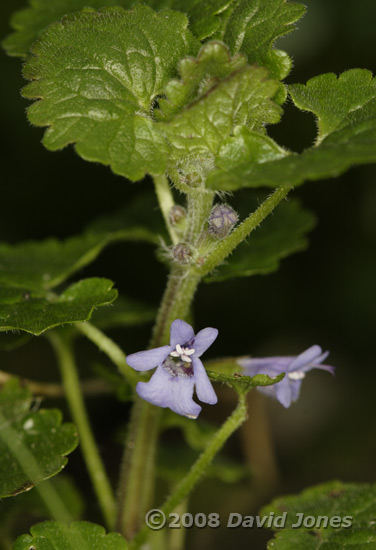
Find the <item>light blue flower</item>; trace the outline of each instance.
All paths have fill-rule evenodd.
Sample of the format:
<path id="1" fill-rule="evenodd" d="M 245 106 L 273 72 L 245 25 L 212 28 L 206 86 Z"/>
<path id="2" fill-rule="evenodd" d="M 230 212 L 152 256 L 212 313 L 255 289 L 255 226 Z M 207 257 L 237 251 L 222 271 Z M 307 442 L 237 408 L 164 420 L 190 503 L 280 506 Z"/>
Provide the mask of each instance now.
<path id="1" fill-rule="evenodd" d="M 298 399 L 302 382 L 305 377 L 306 373 L 313 369 L 319 369 L 328 371 L 334 375 L 335 367 L 320 364 L 328 357 L 329 352 L 322 352 L 321 347 L 315 344 L 297 356 L 290 356 L 258 358 L 244 358 L 237 361 L 248 376 L 254 376 L 258 374 L 265 374 L 272 378 L 277 376 L 282 373 L 285 373 L 285 377 L 278 383 L 272 386 L 260 387 L 256 387 L 259 391 L 276 399 L 286 408 Z"/>
<path id="2" fill-rule="evenodd" d="M 138 382 L 136 389 L 139 396 L 152 404 L 162 407 L 167 407 L 179 414 L 196 419 L 202 409 L 192 398 L 194 389 L 200 401 L 210 404 L 217 404 L 217 397 L 200 358 L 203 353 L 211 346 L 218 334 L 218 330 L 214 328 L 206 328 L 195 334 L 193 328 L 184 321 L 177 319 L 171 324 L 170 335 L 170 344 L 149 350 L 138 352 L 127 356 L 127 363 L 136 370 L 145 371 L 158 367 L 148 382 Z"/>

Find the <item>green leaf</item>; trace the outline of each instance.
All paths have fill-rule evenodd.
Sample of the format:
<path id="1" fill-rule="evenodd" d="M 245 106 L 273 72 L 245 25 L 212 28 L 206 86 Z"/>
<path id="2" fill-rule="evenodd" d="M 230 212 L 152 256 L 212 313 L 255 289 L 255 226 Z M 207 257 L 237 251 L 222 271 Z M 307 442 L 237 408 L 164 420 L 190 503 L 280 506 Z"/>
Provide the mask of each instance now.
<path id="1" fill-rule="evenodd" d="M 309 550 L 340 550 L 344 548 L 354 550 L 361 550 L 375 547 L 376 539 L 376 486 L 368 484 L 346 484 L 338 481 L 334 481 L 306 489 L 299 495 L 282 497 L 278 498 L 260 512 L 260 516 L 266 516 L 274 512 L 276 517 L 286 513 L 286 522 L 284 526 L 267 545 L 270 550 L 289 550 L 293 548 L 303 548 Z M 296 514 L 303 514 L 304 519 L 310 516 L 316 519 L 315 525 L 310 527 L 303 525 L 299 528 L 291 526 L 297 523 L 299 516 Z M 318 518 L 323 516 L 327 516 L 328 520 Z M 329 525 L 324 526 L 327 520 Z M 332 519 L 333 525 L 329 524 Z"/>
<path id="2" fill-rule="evenodd" d="M 61 19 L 64 15 L 79 11 L 85 7 L 98 8 L 117 6 L 129 9 L 134 2 L 131 0 L 62 0 L 51 2 L 51 0 L 29 0 L 30 6 L 15 13 L 11 19 L 11 25 L 15 32 L 9 35 L 3 42 L 3 46 L 9 55 L 14 56 L 26 57 L 32 44 L 49 25 Z M 235 0 L 208 0 L 204 3 L 200 0 L 146 0 L 142 2 L 157 10 L 164 8 L 169 8 L 189 14 L 190 28 L 194 35 L 201 40 L 209 36 L 219 29 L 222 20 L 217 16 L 225 11 Z"/>
<path id="3" fill-rule="evenodd" d="M 276 187 L 282 185 L 298 185 L 307 180 L 316 180 L 339 175 L 354 165 L 376 162 L 376 80 L 371 78 L 371 72 L 364 70 L 352 70 L 344 73 L 337 80 L 332 74 L 320 76 L 310 80 L 306 86 L 297 85 L 291 86 L 291 94 L 298 107 L 313 111 L 318 117 L 319 134 L 316 145 L 299 155 L 293 153 L 275 160 L 256 159 L 250 154 L 247 161 L 242 154 L 238 166 L 232 166 L 230 170 L 215 170 L 209 175 L 207 185 L 215 189 L 234 190 L 243 187 L 257 187 L 261 186 Z M 358 98 L 356 96 L 356 88 L 359 82 Z"/>
<path id="4" fill-rule="evenodd" d="M 158 124 L 172 148 L 172 157 L 181 160 L 183 172 L 189 173 L 189 158 L 196 164 L 202 164 L 202 157 L 213 161 L 224 141 L 231 136 L 238 126 L 245 125 L 251 129 L 264 133 L 264 124 L 279 122 L 282 109 L 271 100 L 279 86 L 277 81 L 267 79 L 267 71 L 263 68 L 247 65 L 243 55 L 231 58 L 227 46 L 214 40 L 204 45 L 196 59 L 191 58 L 185 59 L 179 65 L 181 80 L 173 80 L 166 85 L 165 93 L 168 99 L 159 101 L 161 113 L 158 118 L 166 117 L 167 121 Z"/>
<path id="5" fill-rule="evenodd" d="M 167 81 L 174 75 L 177 63 L 183 56 L 198 52 L 199 43 L 187 29 L 188 19 L 183 14 L 166 10 L 158 14 L 148 7 L 139 5 L 128 11 L 118 8 L 107 8 L 99 11 L 87 10 L 65 18 L 63 22 L 51 25 L 34 45 L 32 51 L 34 55 L 27 61 L 24 70 L 25 77 L 34 81 L 23 89 L 24 97 L 39 100 L 29 108 L 28 115 L 31 122 L 38 126 L 49 126 L 42 141 L 49 150 L 58 150 L 73 142 L 78 154 L 87 160 L 98 161 L 110 166 L 114 172 L 134 180 L 141 179 L 146 173 L 160 174 L 165 171 L 167 160 L 167 144 L 153 121 L 153 108 Z"/>
<path id="6" fill-rule="evenodd" d="M 209 440 L 213 437 L 217 430 L 217 427 L 204 421 L 198 423 L 192 422 L 188 418 L 172 413 L 167 409 L 162 420 L 162 430 L 166 430 L 172 428 L 179 428 L 182 432 L 184 438 L 186 442 L 192 449 L 200 451 L 205 449 Z"/>
<path id="7" fill-rule="evenodd" d="M 228 385 L 230 387 L 241 393 L 246 393 L 255 387 L 260 386 L 266 386 L 273 385 L 281 381 L 284 377 L 284 373 L 272 378 L 264 374 L 258 374 L 253 377 L 242 375 L 242 369 L 237 362 L 237 358 L 227 358 L 225 359 L 218 359 L 206 362 L 208 376 L 213 381 Z"/>
<path id="8" fill-rule="evenodd" d="M 119 327 L 133 326 L 150 322 L 154 320 L 157 312 L 156 308 L 154 308 L 144 303 L 121 296 L 109 307 L 99 309 L 94 312 L 91 321 L 95 326 L 103 330 Z"/>
<path id="9" fill-rule="evenodd" d="M 106 533 L 104 528 L 98 525 L 87 522 L 74 522 L 69 525 L 52 521 L 48 521 L 34 525 L 31 529 L 31 535 L 23 535 L 17 539 L 12 550 L 115 550 L 127 550 L 128 545 L 125 539 L 118 533 Z"/>
<path id="10" fill-rule="evenodd" d="M 301 208 L 298 201 L 292 201 L 280 205 L 272 216 L 268 217 L 266 221 L 252 234 L 248 242 L 241 243 L 225 264 L 218 267 L 216 271 L 205 277 L 205 282 L 214 282 L 221 281 L 236 277 L 244 277 L 259 274 L 267 274 L 277 270 L 282 259 L 294 253 L 305 249 L 309 244 L 304 235 L 315 226 L 315 218 L 312 213 Z"/>
<path id="11" fill-rule="evenodd" d="M 21 524 L 29 525 L 38 521 L 42 521 L 51 515 L 50 511 L 40 495 L 39 491 L 28 491 L 17 496 L 17 499 L 7 499 L 0 502 L 0 550 L 9 550 L 9 541 L 15 539 L 15 533 L 20 534 Z M 60 498 L 65 506 L 69 511 L 72 518 L 77 520 L 81 518 L 84 508 L 84 504 L 82 496 L 76 487 L 71 478 L 63 473 L 59 473 L 61 474 L 43 482 L 44 486 L 50 484 L 53 491 L 58 493 Z"/>
<path id="12" fill-rule="evenodd" d="M 145 241 L 155 244 L 159 243 L 161 231 L 160 224 L 154 222 L 154 218 L 151 213 L 156 203 L 149 201 L 148 195 L 142 195 L 139 201 L 134 201 L 124 208 L 108 217 L 104 217 L 88 226 L 87 230 L 81 235 L 75 236 L 62 241 L 53 238 L 42 241 L 32 241 L 14 245 L 0 244 L 0 285 L 4 285 L 17 288 L 26 288 L 28 292 L 35 291 L 41 292 L 54 288 L 64 282 L 73 274 L 95 260 L 105 247 L 117 241 Z M 142 216 L 150 226 L 150 230 L 136 223 L 136 216 L 140 218 L 138 223 L 142 222 Z"/>
<path id="13" fill-rule="evenodd" d="M 301 4 L 280 0 L 238 0 L 235 8 L 226 22 L 222 34 L 223 40 L 229 47 L 232 54 L 240 52 L 246 55 L 249 63 L 265 67 L 269 70 L 269 75 L 280 80 L 286 77 L 291 67 L 291 59 L 283 50 L 277 50 L 272 47 L 276 39 L 295 29 L 294 23 L 304 15 L 306 7 Z"/>
<path id="14" fill-rule="evenodd" d="M 22 330 L 38 336 L 47 330 L 63 324 L 79 322 L 89 320 L 93 311 L 97 307 L 110 304 L 117 298 L 117 291 L 112 288 L 113 284 L 109 279 L 91 278 L 82 280 L 69 286 L 60 296 L 50 293 L 46 294 L 35 292 L 30 293 L 30 289 L 14 288 L 7 286 L 0 287 L 0 331 L 15 330 Z"/>
<path id="15" fill-rule="evenodd" d="M 77 445 L 77 433 L 74 425 L 69 423 L 61 424 L 62 420 L 61 412 L 53 409 L 36 411 L 30 410 L 32 403 L 32 397 L 29 390 L 20 386 L 18 380 L 10 380 L 0 392 L 0 497 L 12 496 L 29 489 L 38 483 L 55 475 L 60 472 L 67 462 L 66 455 L 73 451 Z"/>
<path id="16" fill-rule="evenodd" d="M 352 124 L 358 124 L 375 115 L 376 81 L 369 70 L 353 69 L 343 73 L 337 78 L 335 74 L 331 73 L 324 74 L 309 80 L 306 85 L 298 84 L 289 86 L 289 92 L 295 104 L 299 109 L 312 112 L 317 116 L 318 135 L 317 142 L 322 142 L 325 137 Z"/>

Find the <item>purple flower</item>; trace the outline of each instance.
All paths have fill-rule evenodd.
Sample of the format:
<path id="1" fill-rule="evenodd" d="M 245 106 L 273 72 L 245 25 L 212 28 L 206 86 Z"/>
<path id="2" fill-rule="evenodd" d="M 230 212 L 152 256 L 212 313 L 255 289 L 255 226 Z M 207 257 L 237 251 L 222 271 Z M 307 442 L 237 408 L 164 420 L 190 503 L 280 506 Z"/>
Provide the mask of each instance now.
<path id="1" fill-rule="evenodd" d="M 237 361 L 239 365 L 243 367 L 245 374 L 252 377 L 258 374 L 265 374 L 272 378 L 277 376 L 282 373 L 285 373 L 285 377 L 278 383 L 274 385 L 263 387 L 256 387 L 259 391 L 277 399 L 286 408 L 298 399 L 302 382 L 305 377 L 306 373 L 315 368 L 325 370 L 333 374 L 335 369 L 331 366 L 321 364 L 329 354 L 329 352 L 323 353 L 321 347 L 317 345 L 313 345 L 298 356 L 293 356 L 258 358 L 245 358 Z"/>
<path id="2" fill-rule="evenodd" d="M 217 404 L 217 397 L 200 359 L 201 355 L 211 346 L 218 334 L 218 330 L 214 328 L 206 328 L 195 334 L 193 328 L 187 323 L 177 318 L 171 325 L 170 334 L 170 344 L 149 350 L 127 355 L 127 363 L 136 370 L 145 371 L 158 367 L 148 382 L 138 382 L 136 389 L 139 396 L 152 404 L 162 407 L 168 407 L 176 413 L 192 418 L 197 418 L 202 408 L 192 399 L 195 386 L 197 396 L 200 401 L 210 404 Z"/>

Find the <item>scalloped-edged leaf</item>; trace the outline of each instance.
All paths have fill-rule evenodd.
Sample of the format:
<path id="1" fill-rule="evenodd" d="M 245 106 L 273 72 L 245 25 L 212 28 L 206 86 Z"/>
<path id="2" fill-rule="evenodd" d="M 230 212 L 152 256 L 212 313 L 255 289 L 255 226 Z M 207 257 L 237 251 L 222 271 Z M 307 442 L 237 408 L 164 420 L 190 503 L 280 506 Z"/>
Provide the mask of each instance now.
<path id="1" fill-rule="evenodd" d="M 94 309 L 100 306 L 111 304 L 117 298 L 117 291 L 112 288 L 113 282 L 107 279 L 99 278 L 88 278 L 73 284 L 60 294 L 31 292 L 29 288 L 13 288 L 9 286 L 0 286 L 0 331 L 21 330 L 38 336 L 47 330 L 63 324 L 80 322 L 89 320 Z"/>
<path id="2" fill-rule="evenodd" d="M 317 118 L 318 133 L 317 142 L 322 142 L 325 137 L 334 132 L 352 124 L 359 124 L 369 116 L 375 113 L 376 80 L 370 71 L 362 69 L 352 69 L 343 73 L 338 77 L 333 73 L 322 74 L 307 81 L 306 85 L 296 84 L 288 87 L 289 93 L 295 104 L 299 109 L 312 112 Z"/>
<path id="3" fill-rule="evenodd" d="M 269 505 L 261 510 L 260 515 L 265 516 L 269 515 L 273 512 L 276 517 L 285 514 L 285 521 L 282 529 L 278 531 L 268 545 L 269 550 L 289 550 L 293 548 L 300 548 L 308 550 L 341 550 L 345 548 L 350 550 L 363 550 L 376 547 L 376 485 L 345 483 L 334 481 L 306 489 L 299 495 L 291 495 L 277 498 Z M 303 522 L 302 526 L 293 528 L 293 524 L 298 525 L 298 519 L 310 517 L 315 519 L 307 520 L 307 528 Z"/>
<path id="4" fill-rule="evenodd" d="M 128 545 L 125 539 L 118 533 L 106 533 L 105 529 L 101 526 L 88 522 L 81 521 L 77 522 L 73 522 L 69 525 L 53 521 L 47 521 L 34 525 L 30 530 L 31 535 L 23 535 L 18 538 L 13 546 L 13 550 L 116 550 L 128 550 Z"/>
<path id="5" fill-rule="evenodd" d="M 85 10 L 49 27 L 32 47 L 32 54 L 24 68 L 24 76 L 33 81 L 23 89 L 24 97 L 38 100 L 28 110 L 29 121 L 38 126 L 49 126 L 42 141 L 49 150 L 58 150 L 74 142 L 77 153 L 87 160 L 100 162 L 110 166 L 113 171 L 134 181 L 143 178 L 146 173 L 160 174 L 165 171 L 167 160 L 167 145 L 163 137 L 157 130 L 152 116 L 154 103 L 170 78 L 174 76 L 177 63 L 183 57 L 197 52 L 200 44 L 187 29 L 188 19 L 184 14 L 167 10 L 159 13 L 144 5 L 139 5 L 128 11 L 121 8 L 107 8 L 100 10 Z"/>
<path id="6" fill-rule="evenodd" d="M 306 9 L 304 5 L 284 0 L 238 0 L 237 5 L 225 23 L 225 27 L 222 33 L 223 40 L 229 47 L 232 54 L 240 52 L 246 55 L 250 64 L 256 64 L 266 67 L 269 71 L 269 75 L 280 80 L 286 77 L 291 67 L 291 58 L 282 50 L 273 49 L 273 45 L 277 38 L 294 30 L 296 21 L 304 15 Z"/>
<path id="7" fill-rule="evenodd" d="M 0 497 L 12 496 L 30 489 L 38 483 L 55 475 L 60 472 L 67 462 L 66 456 L 76 448 L 78 441 L 75 425 L 68 423 L 62 424 L 62 416 L 60 411 L 54 409 L 30 410 L 32 403 L 32 397 L 29 390 L 21 387 L 18 381 L 15 379 L 8 382 L 0 392 Z"/>
<path id="8" fill-rule="evenodd" d="M 160 101 L 161 111 L 169 121 L 158 123 L 172 148 L 172 155 L 185 161 L 184 157 L 216 156 L 224 140 L 232 134 L 237 126 L 246 125 L 249 129 L 264 132 L 264 124 L 279 122 L 282 109 L 272 99 L 279 87 L 278 81 L 268 79 L 266 69 L 247 65 L 244 56 L 230 57 L 228 48 L 215 40 L 204 45 L 196 59 L 190 58 L 183 60 L 179 66 L 181 80 L 172 80 L 166 87 L 165 92 L 168 99 Z"/>
<path id="9" fill-rule="evenodd" d="M 14 13 L 10 23 L 15 32 L 11 33 L 2 43 L 9 56 L 26 57 L 32 45 L 47 26 L 59 20 L 65 15 L 82 10 L 84 8 L 99 8 L 115 6 L 130 8 L 135 2 L 131 0 L 57 0 L 29 0 L 30 6 Z M 223 13 L 235 0 L 208 0 L 204 3 L 200 0 L 144 0 L 143 3 L 157 10 L 168 8 L 188 14 L 190 23 L 190 29 L 197 38 L 201 40 L 208 37 L 218 30 L 221 25 L 221 20 L 217 15 Z"/>
<path id="10" fill-rule="evenodd" d="M 281 204 L 276 210 L 252 235 L 248 242 L 243 242 L 234 252 L 224 264 L 218 267 L 215 271 L 205 278 L 205 282 L 214 282 L 221 281 L 236 277 L 244 277 L 259 274 L 267 274 L 277 270 L 282 259 L 294 253 L 304 250 L 308 245 L 308 241 L 305 236 L 315 225 L 315 216 L 309 211 L 301 208 L 298 201 L 294 201 L 287 203 Z"/>
<path id="11" fill-rule="evenodd" d="M 215 170 L 209 175 L 207 185 L 215 189 L 233 190 L 243 187 L 257 187 L 261 186 L 276 187 L 282 185 L 298 185 L 307 180 L 314 180 L 338 176 L 352 166 L 376 162 L 376 81 L 368 70 L 351 70 L 342 74 L 338 79 L 332 74 L 321 75 L 310 80 L 306 86 L 298 85 L 291 86 L 291 96 L 298 107 L 314 112 L 318 118 L 319 133 L 316 145 L 300 154 L 292 153 L 275 160 L 256 159 L 250 154 L 246 161 L 246 155 L 241 155 L 238 166 L 232 165 L 230 169 Z M 360 87 L 357 93 L 358 82 Z"/>

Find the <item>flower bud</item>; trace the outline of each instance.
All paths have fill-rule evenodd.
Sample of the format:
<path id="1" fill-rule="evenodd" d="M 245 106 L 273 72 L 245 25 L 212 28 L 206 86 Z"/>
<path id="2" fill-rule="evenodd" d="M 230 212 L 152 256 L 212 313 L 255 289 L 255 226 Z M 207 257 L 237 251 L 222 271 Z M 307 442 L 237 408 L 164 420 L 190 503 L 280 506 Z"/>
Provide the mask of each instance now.
<path id="1" fill-rule="evenodd" d="M 169 221 L 172 226 L 174 226 L 180 223 L 182 219 L 186 218 L 186 211 L 184 207 L 174 204 L 171 208 L 169 212 Z"/>
<path id="2" fill-rule="evenodd" d="M 192 250 L 190 246 L 186 243 L 182 242 L 174 246 L 172 249 L 173 260 L 178 263 L 185 265 L 189 264 L 191 262 L 192 254 Z"/>
<path id="3" fill-rule="evenodd" d="M 233 208 L 226 204 L 221 204 L 213 207 L 212 211 L 209 217 L 208 224 L 208 230 L 211 235 L 218 238 L 222 238 L 228 235 L 238 220 L 238 215 Z"/>

